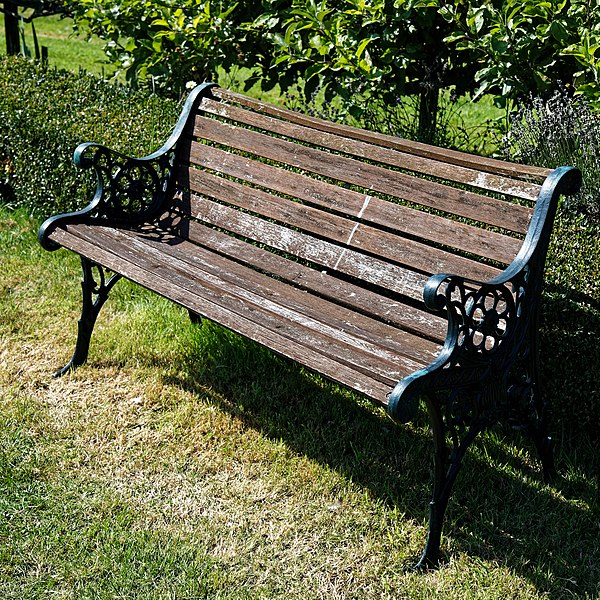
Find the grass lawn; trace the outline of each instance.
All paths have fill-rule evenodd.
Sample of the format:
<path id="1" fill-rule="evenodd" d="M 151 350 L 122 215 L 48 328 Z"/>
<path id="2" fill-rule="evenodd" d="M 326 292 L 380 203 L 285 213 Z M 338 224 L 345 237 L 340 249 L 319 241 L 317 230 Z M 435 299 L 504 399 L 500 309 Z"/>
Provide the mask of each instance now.
<path id="1" fill-rule="evenodd" d="M 106 63 L 101 41 L 97 39 L 88 40 L 82 35 L 75 35 L 73 31 L 72 20 L 60 18 L 59 16 L 38 18 L 34 22 L 39 45 L 48 47 L 49 51 L 48 56 L 49 65 L 62 69 L 75 70 L 82 68 L 97 75 L 110 75 L 114 69 Z M 31 24 L 24 24 L 25 41 L 33 57 L 34 54 L 34 42 L 32 34 Z M 4 20 L 0 15 L 0 54 L 4 54 L 6 50 Z"/>
<path id="2" fill-rule="evenodd" d="M 60 380 L 51 379 L 52 371 L 66 362 L 72 352 L 79 309 L 79 264 L 73 254 L 44 252 L 35 239 L 37 224 L 24 214 L 0 209 L 0 574 L 0 598 L 299 598 L 598 598 L 600 593 L 600 514 L 593 448 L 582 442 L 558 456 L 563 476 L 553 485 L 544 485 L 531 446 L 513 431 L 501 429 L 483 437 L 468 455 L 449 509 L 443 545 L 447 560 L 438 571 L 422 574 L 409 571 L 424 543 L 429 491 L 431 443 L 426 420 L 400 428 L 364 401 L 206 322 L 200 327 L 190 324 L 184 311 L 128 282 L 120 281 L 100 316 L 87 365 Z"/>

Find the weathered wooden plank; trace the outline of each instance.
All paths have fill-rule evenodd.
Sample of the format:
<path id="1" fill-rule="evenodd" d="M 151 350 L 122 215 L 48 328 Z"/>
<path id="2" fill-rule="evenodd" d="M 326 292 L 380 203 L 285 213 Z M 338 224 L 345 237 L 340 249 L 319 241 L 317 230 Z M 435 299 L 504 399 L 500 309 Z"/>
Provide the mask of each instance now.
<path id="1" fill-rule="evenodd" d="M 398 298 L 391 298 L 336 277 L 329 273 L 321 270 L 316 270 L 298 262 L 288 260 L 284 257 L 196 222 L 190 222 L 177 215 L 168 214 L 157 224 L 167 232 L 172 232 L 199 245 L 234 259 L 255 269 L 260 270 L 304 290 L 330 300 L 378 320 L 388 323 L 434 341 L 439 344 L 444 342 L 447 327 L 446 320 L 442 317 L 400 302 Z"/>
<path id="2" fill-rule="evenodd" d="M 207 98 L 202 101 L 201 109 L 204 113 L 213 114 L 236 123 L 240 123 L 290 138 L 372 161 L 478 188 L 532 201 L 537 201 L 541 187 L 540 185 L 455 164 L 416 155 L 377 145 L 338 134 L 334 134 L 286 120 L 251 111 Z"/>
<path id="3" fill-rule="evenodd" d="M 164 253 L 162 249 L 157 252 L 136 252 L 135 234 L 123 232 L 123 240 L 117 240 L 118 230 L 108 228 L 94 227 L 92 232 L 88 229 L 91 240 L 85 240 L 85 225 L 68 226 L 67 230 L 80 237 L 92 246 L 99 243 L 119 258 L 119 270 L 123 271 L 125 263 L 131 263 L 146 272 L 150 278 L 159 277 L 161 282 L 168 282 L 169 286 L 180 286 L 189 296 L 199 296 L 210 301 L 242 318 L 250 317 L 257 327 L 275 332 L 286 340 L 308 347 L 329 359 L 336 360 L 392 387 L 408 367 L 411 371 L 421 365 L 413 360 L 398 356 L 363 340 L 346 334 L 344 339 L 329 336 L 324 323 L 309 321 L 305 315 L 296 315 L 293 311 L 273 303 L 269 304 L 266 297 L 248 294 L 246 290 L 229 286 L 217 276 L 208 277 L 206 272 L 194 270 L 193 275 L 202 277 L 198 279 L 190 276 L 190 265 Z M 286 355 L 287 342 L 283 342 L 282 347 L 276 346 L 271 348 Z"/>
<path id="4" fill-rule="evenodd" d="M 411 270 L 419 270 L 429 275 L 441 272 L 464 274 L 479 280 L 491 279 L 501 273 L 498 269 L 407 238 L 403 238 L 385 231 L 295 202 L 269 194 L 259 189 L 249 188 L 231 180 L 226 180 L 203 171 L 195 170 L 191 173 L 191 187 L 203 196 L 192 195 L 189 202 L 189 208 L 192 214 L 200 214 L 206 210 L 206 196 L 262 215 L 280 222 L 287 227 L 292 227 L 343 245 L 405 266 Z"/>
<path id="5" fill-rule="evenodd" d="M 447 186 L 437 182 L 425 180 L 403 173 L 343 156 L 291 142 L 239 127 L 223 123 L 210 118 L 197 117 L 194 135 L 245 152 L 339 181 L 371 189 L 407 201 L 462 217 L 479 221 L 516 232 L 526 233 L 531 214 L 527 207 L 520 206 L 469 191 Z"/>
<path id="6" fill-rule="evenodd" d="M 439 161 L 474 169 L 540 183 L 551 173 L 550 169 L 518 164 L 491 158 L 477 156 L 463 152 L 445 149 L 418 142 L 406 140 L 397 137 L 331 122 L 299 113 L 227 90 L 219 88 L 213 90 L 214 96 L 223 100 L 233 102 L 259 112 L 290 121 L 319 130 L 360 140 Z"/>
<path id="7" fill-rule="evenodd" d="M 328 352 L 334 352 L 334 346 L 341 345 L 351 349 L 359 358 L 364 354 L 375 357 L 381 364 L 369 370 L 378 370 L 387 363 L 394 364 L 400 356 L 416 362 L 415 366 L 427 364 L 433 360 L 441 349 L 440 345 L 422 339 L 323 299 L 312 295 L 240 264 L 183 240 L 170 244 L 164 244 L 155 237 L 149 237 L 144 232 L 136 233 L 125 230 L 103 230 L 102 235 L 109 239 L 109 247 L 131 250 L 145 257 L 153 264 L 163 264 L 169 269 L 177 268 L 197 285 L 208 286 L 224 295 L 239 298 L 246 307 L 254 306 L 256 310 L 272 313 L 284 323 L 312 330 L 314 334 L 324 338 L 330 347 Z M 96 232 L 84 231 L 77 233 L 92 243 Z M 381 372 L 389 377 L 389 367 Z M 276 328 L 281 332 L 281 323 Z"/>
<path id="8" fill-rule="evenodd" d="M 457 221 L 450 221 L 444 217 L 397 204 L 378 197 L 347 189 L 291 171 L 283 172 L 275 166 L 205 145 L 199 145 L 194 151 L 195 164 L 228 176 L 243 180 L 255 186 L 261 186 L 279 193 L 295 197 L 312 205 L 335 211 L 401 233 L 476 254 L 507 265 L 515 258 L 522 244 L 522 240 Z M 188 170 L 183 165 L 177 178 L 183 187 L 193 186 L 197 169 Z"/>
<path id="9" fill-rule="evenodd" d="M 421 300 L 423 287 L 428 276 L 356 251 L 285 227 L 223 205 L 217 204 L 201 197 L 195 197 L 195 211 L 192 216 L 200 221 L 226 230 L 278 250 L 308 261 L 330 270 L 344 273 L 417 300 Z M 186 209 L 185 214 L 190 214 Z"/>

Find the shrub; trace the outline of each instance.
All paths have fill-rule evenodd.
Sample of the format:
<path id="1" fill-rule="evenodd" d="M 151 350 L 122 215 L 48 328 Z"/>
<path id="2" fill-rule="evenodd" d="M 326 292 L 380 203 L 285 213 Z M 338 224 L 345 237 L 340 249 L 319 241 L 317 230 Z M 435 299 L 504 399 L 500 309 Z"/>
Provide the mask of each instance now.
<path id="1" fill-rule="evenodd" d="M 326 101 L 326 91 L 319 87 L 308 99 L 299 90 L 288 90 L 284 96 L 284 102 L 288 108 L 330 120 L 406 139 L 423 141 L 418 119 L 420 100 L 417 96 L 404 96 L 395 98 L 391 105 L 381 96 L 371 93 L 368 97 L 359 94 L 347 99 L 336 98 L 333 102 Z M 458 97 L 453 93 L 446 91 L 441 93 L 437 113 L 436 127 L 428 141 L 439 146 L 485 155 L 497 150 L 500 140 L 499 121 L 490 116 L 484 118 L 477 124 L 467 124 L 463 109 L 470 102 L 464 97 Z"/>
<path id="2" fill-rule="evenodd" d="M 71 164 L 72 152 L 80 142 L 87 141 L 102 143 L 132 155 L 144 155 L 155 149 L 166 137 L 173 125 L 180 109 L 175 102 L 159 98 L 149 93 L 111 84 L 83 72 L 75 73 L 45 68 L 25 59 L 14 57 L 0 57 L 0 202 L 24 206 L 33 213 L 41 215 L 72 209 L 75 204 L 90 199 L 93 182 L 88 173 L 84 175 Z"/>
<path id="3" fill-rule="evenodd" d="M 241 22 L 253 18 L 261 4 L 231 0 L 220 0 L 216 2 L 192 0 L 80 0 L 72 4 L 73 16 L 78 29 L 98 36 L 104 43 L 104 50 L 109 60 L 126 78 L 133 87 L 150 85 L 164 95 L 178 97 L 184 92 L 185 81 L 203 82 L 216 79 L 217 69 L 222 68 L 227 69 L 244 61 L 244 31 L 240 28 Z M 254 62 L 254 55 L 248 58 Z"/>
<path id="4" fill-rule="evenodd" d="M 595 343 L 600 333 L 600 191 L 600 120 L 582 97 L 573 98 L 563 91 L 557 91 L 549 99 L 533 98 L 516 112 L 503 142 L 503 152 L 507 158 L 551 168 L 561 165 L 575 165 L 581 169 L 584 183 L 581 192 L 562 204 L 555 225 L 547 262 L 546 275 L 547 286 L 542 308 L 541 333 L 541 357 L 544 389 L 551 407 L 553 429 L 557 431 L 560 425 L 571 431 L 585 430 L 597 438 L 600 428 L 600 395 L 597 388 L 600 375 L 600 354 Z"/>
<path id="5" fill-rule="evenodd" d="M 585 177 L 581 192 L 570 200 L 567 208 L 584 212 L 600 219 L 600 118 L 582 97 L 572 98 L 564 91 L 556 91 L 547 101 L 539 97 L 531 98 L 528 103 L 521 106 L 512 119 L 510 129 L 503 141 L 503 152 L 508 158 L 526 163 L 552 168 L 562 165 L 573 165 L 579 167 Z"/>

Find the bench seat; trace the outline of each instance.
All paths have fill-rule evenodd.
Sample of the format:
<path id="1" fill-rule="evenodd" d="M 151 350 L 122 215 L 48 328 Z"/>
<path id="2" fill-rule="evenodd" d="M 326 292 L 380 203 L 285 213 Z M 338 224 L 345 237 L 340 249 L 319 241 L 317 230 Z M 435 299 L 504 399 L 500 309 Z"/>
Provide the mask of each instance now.
<path id="1" fill-rule="evenodd" d="M 340 383 L 359 391 L 379 403 L 386 405 L 389 394 L 400 379 L 430 363 L 441 350 L 447 326 L 443 319 L 433 320 L 414 309 L 415 326 L 425 321 L 428 334 L 437 336 L 437 341 L 400 329 L 394 317 L 399 305 L 388 298 L 347 285 L 348 306 L 326 297 L 327 288 L 333 284 L 339 294 L 339 283 L 329 281 L 327 273 L 320 273 L 319 281 L 308 281 L 311 272 L 303 273 L 300 265 L 285 259 L 273 265 L 275 273 L 267 274 L 218 252 L 231 250 L 229 240 L 214 234 L 205 246 L 173 236 L 171 230 L 147 226 L 123 229 L 75 224 L 58 231 L 54 239 L 62 245 L 197 313 L 253 340 L 274 349 L 279 353 Z M 356 303 L 377 305 L 381 318 L 361 312 Z M 245 259 L 260 264 L 262 251 L 250 245 L 256 254 Z"/>

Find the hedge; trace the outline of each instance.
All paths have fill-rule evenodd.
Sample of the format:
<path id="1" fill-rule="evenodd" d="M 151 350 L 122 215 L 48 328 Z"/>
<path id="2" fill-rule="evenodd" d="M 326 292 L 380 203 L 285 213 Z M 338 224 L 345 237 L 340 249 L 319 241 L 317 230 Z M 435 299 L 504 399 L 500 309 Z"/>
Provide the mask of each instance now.
<path id="1" fill-rule="evenodd" d="M 72 165 L 72 154 L 78 144 L 87 140 L 109 145 L 121 151 L 136 155 L 144 155 L 154 150 L 166 137 L 173 125 L 180 109 L 176 101 L 159 98 L 146 91 L 133 91 L 128 87 L 110 84 L 82 71 L 75 73 L 42 67 L 30 61 L 15 57 L 0 57 L 0 200 L 6 204 L 25 206 L 34 214 L 42 216 L 55 212 L 73 209 L 75 202 L 91 198 L 93 182 L 89 173 L 84 174 Z"/>

